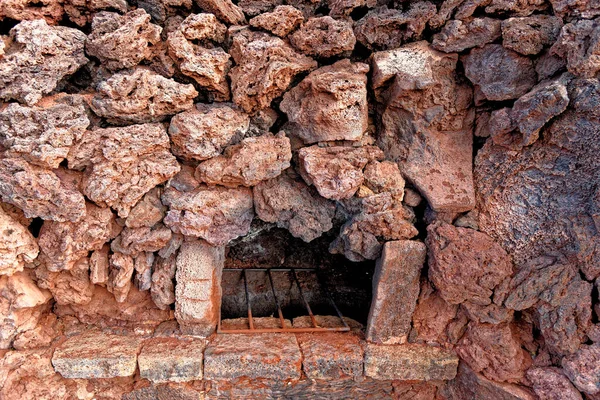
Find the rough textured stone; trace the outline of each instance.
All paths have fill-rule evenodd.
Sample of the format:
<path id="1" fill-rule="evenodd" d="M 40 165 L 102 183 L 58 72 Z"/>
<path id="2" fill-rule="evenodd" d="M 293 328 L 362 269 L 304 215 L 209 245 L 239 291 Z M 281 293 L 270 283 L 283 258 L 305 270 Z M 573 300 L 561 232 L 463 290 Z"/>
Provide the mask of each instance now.
<path id="1" fill-rule="evenodd" d="M 352 197 L 364 181 L 363 169 L 370 161 L 383 159 L 383 153 L 377 146 L 368 146 L 352 148 L 340 146 L 328 147 L 311 146 L 300 149 L 298 155 L 301 175 L 307 184 L 314 185 L 321 196 L 334 200 L 338 200 Z"/>
<path id="2" fill-rule="evenodd" d="M 67 96 L 63 97 L 43 99 L 43 107 L 32 107 L 22 106 L 16 103 L 12 103 L 0 111 L 0 143 L 6 150 L 5 154 L 12 156 L 19 156 L 31 163 L 48 168 L 58 168 L 60 163 L 67 157 L 71 145 L 81 139 L 90 122 L 86 114 L 84 105 L 80 98 Z"/>
<path id="3" fill-rule="evenodd" d="M 54 272 L 71 269 L 78 260 L 87 256 L 89 252 L 101 249 L 103 245 L 115 236 L 115 217 L 109 208 L 101 208 L 87 202 L 85 216 L 77 222 L 64 222 L 48 221 L 44 223 L 40 231 L 39 238 L 41 257 L 45 260 L 46 266 L 49 270 Z"/>
<path id="4" fill-rule="evenodd" d="M 282 110 L 288 115 L 290 132 L 299 137 L 306 143 L 339 140 L 360 140 L 368 127 L 367 93 L 366 89 L 368 66 L 361 63 L 352 63 L 348 60 L 342 60 L 330 66 L 323 67 L 311 73 L 297 86 L 285 94 L 280 106 Z"/>
<path id="5" fill-rule="evenodd" d="M 105 334 L 97 331 L 91 331 L 69 338 L 58 347 L 52 357 L 52 363 L 56 371 L 66 378 L 81 378 L 85 379 L 96 378 L 110 378 L 124 376 L 132 376 L 135 372 L 137 364 L 137 356 L 141 343 L 140 339 L 130 336 L 121 336 Z"/>
<path id="6" fill-rule="evenodd" d="M 310 18 L 295 32 L 289 38 L 290 42 L 296 49 L 305 54 L 320 58 L 329 58 L 337 55 L 348 54 L 353 50 L 356 43 L 356 39 L 353 32 L 352 27 L 348 22 L 341 20 L 336 20 L 328 16 L 323 17 Z"/>
<path id="7" fill-rule="evenodd" d="M 251 26 L 268 31 L 279 37 L 285 37 L 300 26 L 304 19 L 302 12 L 294 7 L 287 5 L 281 5 L 276 7 L 272 12 L 268 12 L 257 16 L 251 19 L 249 23 Z"/>
<path id="8" fill-rule="evenodd" d="M 491 303 L 490 299 L 496 286 L 512 274 L 513 266 L 508 254 L 486 234 L 471 229 L 457 227 L 444 223 L 437 223 L 429 226 L 426 242 L 429 256 L 429 278 L 439 291 L 441 296 L 447 301 L 453 304 L 461 303 L 467 300 L 480 305 L 486 305 Z"/>
<path id="9" fill-rule="evenodd" d="M 496 44 L 489 44 L 480 49 L 474 49 L 464 58 L 465 74 L 475 87 L 476 91 L 480 92 L 482 97 L 488 100 L 499 101 L 518 98 L 526 93 L 533 87 L 537 80 L 533 64 L 531 60 L 503 47 Z"/>
<path id="10" fill-rule="evenodd" d="M 48 220 L 63 222 L 68 221 L 75 222 L 85 215 L 85 201 L 83 195 L 53 172 L 30 164 L 19 158 L 2 158 L 0 162 L 0 196 L 3 202 L 15 205 L 22 210 L 26 218 L 38 217 Z"/>
<path id="11" fill-rule="evenodd" d="M 446 23 L 440 33 L 434 35 L 432 43 L 432 47 L 437 50 L 449 53 L 456 52 L 460 52 L 475 47 L 481 47 L 498 39 L 501 35 L 501 21 L 496 19 L 488 18 L 476 18 L 467 22 L 459 20 L 453 20 Z"/>
<path id="12" fill-rule="evenodd" d="M 547 82 L 543 82 L 536 86 L 528 93 L 518 99 L 513 106 L 511 117 L 515 122 L 519 130 L 523 135 L 523 145 L 530 145 L 539 138 L 539 131 L 549 120 L 561 114 L 567 108 L 569 101 L 565 79 L 559 79 Z"/>
<path id="13" fill-rule="evenodd" d="M 288 229 L 293 236 L 298 237 L 306 242 L 310 242 L 333 227 L 332 221 L 335 210 L 334 204 L 318 195 L 304 183 L 284 173 L 278 177 L 260 183 L 253 188 L 255 210 L 259 219 L 264 221 L 276 223 L 280 227 Z"/>
<path id="14" fill-rule="evenodd" d="M 596 80 L 574 80 L 569 85 L 570 103 L 575 109 L 565 111 L 549 126 L 545 128 L 544 138 L 519 152 L 508 152 L 502 147 L 488 142 L 478 154 L 475 161 L 475 179 L 477 187 L 480 229 L 490 235 L 510 253 L 519 269 L 529 260 L 542 256 L 560 253 L 566 257 L 568 262 L 578 266 L 589 280 L 598 276 L 597 223 L 593 223 L 598 195 L 593 182 L 597 182 L 599 164 L 594 144 L 598 135 L 596 107 L 600 88 Z"/>
<path id="15" fill-rule="evenodd" d="M 551 2 L 554 13 L 561 17 L 588 18 L 596 16 L 600 14 L 600 7 L 596 2 L 581 1 L 553 0 L 549 1 Z"/>
<path id="16" fill-rule="evenodd" d="M 86 41 L 86 53 L 98 58 L 105 67 L 111 70 L 115 70 L 134 67 L 144 60 L 153 57 L 153 45 L 160 41 L 161 28 L 157 25 L 150 23 L 150 16 L 142 9 L 137 9 L 122 15 L 111 12 L 100 12 L 94 15 L 91 27 L 91 32 Z"/>
<path id="17" fill-rule="evenodd" d="M 202 9 L 215 15 L 227 24 L 238 25 L 243 25 L 247 22 L 241 8 L 236 5 L 230 0 L 195 0 L 196 4 Z"/>
<path id="18" fill-rule="evenodd" d="M 168 34 L 169 55 L 177 62 L 179 70 L 185 75 L 191 77 L 204 89 L 208 91 L 212 100 L 221 101 L 230 99 L 230 90 L 226 77 L 229 71 L 231 63 L 229 54 L 217 45 L 225 40 L 226 26 L 218 22 L 214 14 L 192 14 L 187 17 L 176 30 Z"/>
<path id="19" fill-rule="evenodd" d="M 265 180 L 277 177 L 281 172 L 289 167 L 292 156 L 290 142 L 283 131 L 276 135 L 269 133 L 256 137 L 250 137 L 243 140 L 238 144 L 227 148 L 223 155 L 212 158 L 201 163 L 196 170 L 196 176 L 198 180 L 211 185 L 215 184 L 228 187 L 247 186 L 254 186 Z"/>
<path id="20" fill-rule="evenodd" d="M 381 253 L 382 245 L 379 239 L 388 240 L 396 240 L 411 239 L 419 233 L 413 225 L 414 219 L 414 213 L 400 203 L 399 199 L 395 199 L 389 191 L 361 198 L 357 213 L 340 228 L 340 235 L 330 244 L 329 251 L 334 254 L 343 254 L 350 260 L 354 262 L 377 259 Z"/>
<path id="21" fill-rule="evenodd" d="M 533 368 L 527 371 L 527 377 L 533 386 L 533 389 L 540 400 L 581 400 L 582 396 L 569 380 L 562 372 L 559 368 L 551 367 L 545 367 L 543 368 Z"/>
<path id="22" fill-rule="evenodd" d="M 455 377 L 459 360 L 453 353 L 438 347 L 432 347 L 424 345 L 413 344 L 395 345 L 391 346 L 372 344 L 367 344 L 365 355 L 365 375 L 374 379 L 407 380 L 447 380 Z"/>
<path id="23" fill-rule="evenodd" d="M 145 341 L 138 357 L 138 363 L 141 377 L 149 380 L 154 383 L 171 382 L 183 382 L 202 379 L 203 375 L 203 353 L 206 346 L 206 341 L 201 339 L 181 340 L 170 338 L 155 338 Z"/>
<path id="24" fill-rule="evenodd" d="M 536 400 L 535 394 L 531 392 L 528 388 L 519 385 L 502 382 L 496 382 L 488 379 L 480 374 L 476 373 L 463 362 L 459 365 L 457 377 L 449 382 L 442 390 L 442 394 L 446 396 L 448 400 L 479 399 L 510 400 Z M 544 398 L 539 399 L 544 400 Z"/>
<path id="25" fill-rule="evenodd" d="M 600 69 L 600 64 L 597 60 L 600 53 L 600 46 L 595 39 L 600 32 L 600 28 L 598 20 L 581 20 L 569 23 L 563 26 L 558 39 L 550 49 L 550 53 L 558 56 L 566 60 L 568 70 L 575 75 L 584 78 L 594 78 Z"/>
<path id="26" fill-rule="evenodd" d="M 171 239 L 173 233 L 170 229 L 159 223 L 152 227 L 124 228 L 111 244 L 111 249 L 115 252 L 119 252 L 134 257 L 138 256 L 141 252 L 156 252 L 166 246 Z"/>
<path id="27" fill-rule="evenodd" d="M 290 85 L 294 77 L 299 74 L 316 68 L 317 63 L 313 60 L 296 52 L 285 42 L 279 38 L 264 33 L 245 30 L 235 35 L 229 52 L 237 65 L 231 69 L 230 73 L 233 101 L 248 113 L 269 107 L 273 99 L 281 95 Z"/>
<path id="28" fill-rule="evenodd" d="M 218 186 L 211 187 L 195 182 L 195 185 L 187 190 L 180 190 L 175 186 L 167 187 L 162 197 L 162 202 L 170 208 L 163 222 L 176 233 L 203 238 L 213 245 L 222 245 L 227 243 L 231 240 L 246 234 L 250 228 L 250 224 L 254 215 L 252 190 L 244 187 L 234 188 L 226 188 Z"/>
<path id="29" fill-rule="evenodd" d="M 424 243 L 413 241 L 391 241 L 384 244 L 381 257 L 377 263 L 373 278 L 373 297 L 367 325 L 366 338 L 371 342 L 382 344 L 401 344 L 406 342 L 411 326 L 412 313 L 415 309 L 420 289 L 419 281 L 421 269 L 425 263 L 426 249 Z"/>
<path id="30" fill-rule="evenodd" d="M 363 45 L 369 49 L 374 50 L 384 50 L 397 48 L 403 43 L 420 39 L 428 21 L 435 15 L 436 11 L 435 5 L 427 1 L 418 1 L 411 4 L 406 12 L 394 9 L 389 9 L 385 6 L 369 11 L 363 18 L 356 22 L 354 29 L 357 40 Z"/>
<path id="31" fill-rule="evenodd" d="M 35 328 L 44 310 L 45 305 L 52 297 L 49 291 L 41 289 L 37 286 L 35 282 L 27 272 L 17 272 L 10 276 L 4 275 L 0 276 L 0 309 L 2 312 L 2 317 L 0 320 L 0 349 L 9 349 L 17 337 L 22 334 Z"/>
<path id="32" fill-rule="evenodd" d="M 527 55 L 532 55 L 539 54 L 544 48 L 552 45 L 558 37 L 563 24 L 561 18 L 553 16 L 541 15 L 535 15 L 527 17 L 510 18 L 502 22 L 502 28 L 503 46 L 522 54 Z"/>
<path id="33" fill-rule="evenodd" d="M 481 373 L 490 380 L 502 382 L 519 382 L 524 376 L 525 372 L 531 364 L 531 357 L 521 346 L 513 326 L 508 324 L 495 325 L 491 324 L 479 324 L 472 322 L 468 326 L 467 331 L 456 347 L 456 351 L 460 358 L 464 361 L 476 372 Z"/>
<path id="34" fill-rule="evenodd" d="M 98 129 L 89 133 L 90 141 L 86 147 L 93 149 L 90 159 L 91 165 L 86 168 L 83 183 L 83 192 L 90 199 L 100 205 L 110 206 L 116 210 L 120 217 L 127 217 L 130 211 L 145 194 L 157 185 L 174 176 L 180 169 L 175 158 L 169 151 L 170 143 L 164 126 L 157 124 L 144 124 L 118 128 Z"/>
<path id="35" fill-rule="evenodd" d="M 176 266 L 176 278 L 177 284 L 175 293 L 176 301 L 175 315 L 184 333 L 196 335 L 208 336 L 215 331 L 218 320 L 221 294 L 221 276 L 225 258 L 224 247 L 214 247 L 203 241 L 190 241 L 182 244 L 177 257 Z"/>
<path id="36" fill-rule="evenodd" d="M 0 98 L 7 100 L 13 99 L 31 106 L 41 99 L 42 95 L 49 93 L 55 89 L 61 79 L 75 72 L 89 60 L 84 55 L 85 34 L 75 29 L 64 27 L 51 27 L 42 19 L 32 21 L 23 21 L 11 29 L 10 34 L 11 41 L 5 50 L 5 55 L 0 58 Z"/>
<path id="37" fill-rule="evenodd" d="M 92 283 L 89 278 L 89 260 L 85 257 L 78 260 L 71 266 L 69 270 L 63 270 L 59 272 L 51 272 L 44 263 L 35 269 L 35 273 L 37 280 L 37 285 L 41 288 L 47 289 L 51 292 L 56 304 L 62 305 L 73 304 L 83 305 L 89 303 L 92 298 L 94 288 Z"/>
<path id="38" fill-rule="evenodd" d="M 34 261 L 38 255 L 39 251 L 38 244 L 32 234 L 22 225 L 15 219 L 0 208 L 0 275 L 10 275 L 23 270 L 26 264 Z"/>
<path id="39" fill-rule="evenodd" d="M 64 10 L 70 21 L 71 21 L 79 26 L 84 26 L 88 23 L 92 22 L 94 14 L 102 10 L 117 11 L 121 13 L 126 13 L 128 4 L 126 0 L 94 0 L 90 1 L 84 0 L 64 0 Z"/>
<path id="40" fill-rule="evenodd" d="M 176 257 L 172 255 L 167 258 L 156 257 L 152 268 L 151 285 L 151 293 L 152 299 L 158 308 L 162 310 L 167 310 L 175 301 L 175 286 L 173 281 L 176 273 Z"/>
<path id="41" fill-rule="evenodd" d="M 591 345 L 582 345 L 577 352 L 562 359 L 561 363 L 564 373 L 579 390 L 587 394 L 593 395 L 600 392 L 600 362 L 600 346 L 596 344 Z"/>
<path id="42" fill-rule="evenodd" d="M 131 228 L 152 227 L 162 220 L 166 212 L 166 207 L 161 202 L 162 188 L 156 187 L 147 192 L 144 196 L 131 210 L 125 222 L 126 227 Z"/>
<path id="43" fill-rule="evenodd" d="M 90 265 L 90 279 L 91 283 L 100 285 L 104 286 L 108 283 L 109 265 L 109 256 L 110 246 L 106 244 L 98 250 L 93 251 L 90 257 L 89 263 Z"/>
<path id="44" fill-rule="evenodd" d="M 193 107 L 193 100 L 198 94 L 192 84 L 181 84 L 171 79 L 166 78 L 142 67 L 137 68 L 120 72 L 99 83 L 97 87 L 97 92 L 90 104 L 93 111 L 98 115 L 106 118 L 110 122 L 121 124 L 155 122 L 163 120 L 169 116 Z"/>
<path id="45" fill-rule="evenodd" d="M 207 346 L 205 353 L 204 370 L 205 378 L 211 380 L 229 380 L 241 377 L 252 379 L 264 378 L 281 380 L 292 379 L 299 379 L 301 375 L 302 356 L 295 336 L 290 334 L 249 335 L 237 334 L 219 335 Z"/>
<path id="46" fill-rule="evenodd" d="M 326 333 L 324 334 L 299 334 L 297 337 L 303 357 L 302 365 L 303 371 L 309 379 L 327 379 L 332 380 L 347 377 L 357 378 L 363 375 L 363 363 L 364 351 L 358 336 L 347 333 Z"/>
<path id="47" fill-rule="evenodd" d="M 117 303 L 121 303 L 125 302 L 132 287 L 132 280 L 134 269 L 134 261 L 132 257 L 121 253 L 112 253 L 109 258 L 109 275 L 107 285 L 107 290 L 113 294 Z"/>
<path id="48" fill-rule="evenodd" d="M 428 281 L 424 281 L 421 285 L 418 302 L 414 310 L 412 317 L 412 327 L 409 339 L 411 343 L 441 344 L 449 341 L 447 330 L 448 325 L 455 319 L 458 310 L 458 306 L 447 302 L 433 289 Z"/>
<path id="49" fill-rule="evenodd" d="M 63 8 L 62 1 L 58 0 L 44 0 L 38 3 L 33 4 L 26 0 L 5 0 L 0 5 L 0 20 L 11 19 L 19 21 L 26 20 L 36 20 L 43 19 L 49 24 L 53 25 L 60 21 L 63 15 Z"/>
<path id="50" fill-rule="evenodd" d="M 330 10 L 329 15 L 335 18 L 345 18 L 350 17 L 353 11 L 357 9 L 362 9 L 363 7 L 369 9 L 375 7 L 377 4 L 377 2 L 373 0 L 332 0 L 327 2 Z"/>
<path id="51" fill-rule="evenodd" d="M 471 129 L 473 114 L 468 109 L 471 102 L 471 90 L 456 80 L 455 71 L 457 57 L 431 49 L 425 41 L 407 45 L 397 50 L 373 54 L 373 74 L 372 85 L 377 99 L 386 104 L 381 116 L 378 144 L 385 152 L 386 158 L 397 161 L 404 177 L 410 180 L 436 211 L 460 212 L 473 208 L 475 202 L 472 175 L 472 136 Z"/>

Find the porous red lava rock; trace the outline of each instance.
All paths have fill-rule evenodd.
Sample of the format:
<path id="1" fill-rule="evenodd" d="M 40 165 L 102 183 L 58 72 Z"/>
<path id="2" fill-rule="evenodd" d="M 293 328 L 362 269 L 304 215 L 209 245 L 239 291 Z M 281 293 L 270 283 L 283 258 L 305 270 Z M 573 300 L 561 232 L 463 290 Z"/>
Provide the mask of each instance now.
<path id="1" fill-rule="evenodd" d="M 495 101 L 515 99 L 527 93 L 536 83 L 536 75 L 532 61 L 528 58 L 520 55 L 497 44 L 489 44 L 480 49 L 474 49 L 464 58 L 465 74 L 475 87 L 476 91 L 485 99 Z"/>
<path id="2" fill-rule="evenodd" d="M 280 227 L 288 229 L 293 236 L 298 237 L 309 243 L 333 227 L 332 221 L 335 210 L 334 204 L 319 195 L 298 178 L 283 173 L 278 177 L 260 183 L 253 189 L 254 197 L 254 205 L 257 217 L 266 222 L 274 222 Z"/>
<path id="3" fill-rule="evenodd" d="M 360 140 L 368 127 L 367 90 L 367 80 L 366 73 L 370 70 L 367 65 L 360 63 L 352 63 L 348 60 L 342 60 L 330 66 L 326 66 L 312 72 L 298 85 L 285 94 L 280 107 L 288 116 L 290 133 L 299 137 L 307 144 L 318 142 L 341 140 Z"/>
<path id="4" fill-rule="evenodd" d="M 117 73 L 98 84 L 97 92 L 90 104 L 93 111 L 98 115 L 118 124 L 127 124 L 163 121 L 166 117 L 188 109 L 193 106 L 193 100 L 198 94 L 192 84 L 182 84 L 162 76 L 142 67 L 132 69 Z"/>
<path id="5" fill-rule="evenodd" d="M 82 98 L 67 96 L 55 98 L 42 99 L 43 107 L 37 106 L 31 107 L 19 105 L 18 103 L 11 103 L 0 112 L 0 142 L 6 150 L 5 155 L 21 157 L 33 164 L 48 168 L 58 168 L 60 164 L 67 156 L 71 146 L 81 139 L 90 123 Z"/>
<path id="6" fill-rule="evenodd" d="M 43 20 L 24 21 L 18 24 L 10 30 L 10 38 L 0 61 L 0 97 L 4 100 L 16 100 L 31 106 L 40 100 L 42 96 L 54 90 L 62 79 L 74 73 L 88 61 L 84 52 L 85 34 L 76 29 L 59 26 L 50 26 Z"/>
<path id="7" fill-rule="evenodd" d="M 345 398 L 420 400 L 593 400 L 600 397 L 600 156 L 599 3 L 595 0 L 417 0 L 410 2 L 371 0 L 0 0 L 0 400 L 50 399 Z"/>
<path id="8" fill-rule="evenodd" d="M 160 39 L 161 27 L 150 22 L 150 16 L 142 9 L 138 9 L 123 15 L 110 12 L 100 12 L 94 15 L 92 23 L 92 30 L 86 41 L 86 53 L 95 57 L 108 69 L 115 70 L 134 67 L 143 60 L 151 58 L 153 51 L 153 47 Z"/>
<path id="9" fill-rule="evenodd" d="M 272 10 L 274 11 L 263 13 L 253 18 L 248 22 L 251 26 L 268 31 L 280 37 L 284 37 L 299 27 L 304 20 L 302 12 L 292 6 L 286 5 L 279 5 Z"/>
<path id="10" fill-rule="evenodd" d="M 297 52 L 289 45 L 280 38 L 264 33 L 245 30 L 234 35 L 230 51 L 232 57 L 237 65 L 230 70 L 231 87 L 234 102 L 247 112 L 253 112 L 269 107 L 273 99 L 283 94 L 289 87 L 294 77 L 300 73 L 307 72 L 317 67 L 317 63 L 309 57 Z"/>
<path id="11" fill-rule="evenodd" d="M 406 11 L 401 11 L 393 8 L 389 9 L 386 5 L 370 11 L 361 19 L 356 23 L 354 28 L 357 40 L 366 47 L 373 50 L 381 50 L 394 49 L 407 42 L 421 39 L 421 35 L 426 27 L 428 20 L 432 18 L 436 13 L 436 8 L 433 3 L 426 1 L 418 1 L 411 4 Z"/>
<path id="12" fill-rule="evenodd" d="M 250 121 L 248 116 L 230 105 L 219 103 L 211 105 L 198 104 L 193 108 L 176 115 L 172 118 L 169 130 L 172 152 L 177 156 L 185 159 L 204 160 L 220 155 L 226 147 L 239 141 L 248 130 Z"/>
<path id="13" fill-rule="evenodd" d="M 281 172 L 289 167 L 292 156 L 290 142 L 283 131 L 276 135 L 268 133 L 260 136 L 246 138 L 236 145 L 228 147 L 222 155 L 212 158 L 201 163 L 196 170 L 196 176 L 199 181 L 213 185 L 217 184 L 228 187 L 247 186 L 254 186 L 265 180 L 277 177 Z"/>
<path id="14" fill-rule="evenodd" d="M 301 52 L 308 55 L 320 58 L 327 58 L 338 55 L 349 54 L 354 48 L 356 41 L 351 25 L 346 21 L 334 19 L 328 16 L 323 17 L 311 18 L 304 22 L 300 28 L 289 37 L 291 45 Z"/>
<path id="15" fill-rule="evenodd" d="M 224 41 L 227 28 L 224 24 L 220 23 L 214 15 L 205 13 L 201 14 L 192 14 L 186 18 L 176 30 L 169 33 L 167 42 L 170 56 L 175 60 L 181 73 L 192 78 L 204 89 L 209 92 L 212 98 L 217 101 L 229 100 L 230 96 L 229 85 L 226 78 L 231 65 L 230 55 L 217 45 Z"/>

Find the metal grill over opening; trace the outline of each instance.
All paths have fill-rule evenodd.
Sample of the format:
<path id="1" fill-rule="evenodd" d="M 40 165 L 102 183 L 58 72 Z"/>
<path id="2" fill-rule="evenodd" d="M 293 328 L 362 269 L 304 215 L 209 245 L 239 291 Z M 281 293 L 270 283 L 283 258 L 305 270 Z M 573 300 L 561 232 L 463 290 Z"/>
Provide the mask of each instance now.
<path id="1" fill-rule="evenodd" d="M 283 268 L 253 269 L 224 269 L 222 278 L 223 286 L 223 293 L 217 333 L 305 332 L 350 331 L 349 326 L 321 280 L 316 269 L 298 268 Z"/>

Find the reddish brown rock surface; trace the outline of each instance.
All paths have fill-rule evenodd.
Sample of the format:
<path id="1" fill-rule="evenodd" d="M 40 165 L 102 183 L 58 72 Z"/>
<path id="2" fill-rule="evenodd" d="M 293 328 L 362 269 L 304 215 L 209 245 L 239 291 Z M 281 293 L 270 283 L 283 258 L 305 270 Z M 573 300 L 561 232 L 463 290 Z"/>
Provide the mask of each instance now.
<path id="1" fill-rule="evenodd" d="M 297 86 L 285 94 L 280 108 L 288 115 L 290 126 L 290 132 L 303 140 L 307 144 L 318 142 L 338 140 L 360 140 L 367 127 L 368 121 L 366 75 L 369 69 L 367 65 L 360 63 L 351 63 L 347 60 L 343 60 L 332 65 L 321 68 L 311 73 Z"/>
<path id="2" fill-rule="evenodd" d="M 349 54 L 354 48 L 356 41 L 351 26 L 348 22 L 341 20 L 336 20 L 328 16 L 324 17 L 311 18 L 304 22 L 300 28 L 289 37 L 291 44 L 299 51 L 308 55 L 320 58 L 327 58 L 338 55 Z"/>
<path id="3" fill-rule="evenodd" d="M 287 5 L 281 5 L 276 7 L 272 12 L 267 12 L 253 18 L 249 21 L 250 25 L 254 27 L 269 31 L 277 36 L 282 37 L 286 36 L 300 26 L 304 19 L 302 12 L 294 7 Z"/>

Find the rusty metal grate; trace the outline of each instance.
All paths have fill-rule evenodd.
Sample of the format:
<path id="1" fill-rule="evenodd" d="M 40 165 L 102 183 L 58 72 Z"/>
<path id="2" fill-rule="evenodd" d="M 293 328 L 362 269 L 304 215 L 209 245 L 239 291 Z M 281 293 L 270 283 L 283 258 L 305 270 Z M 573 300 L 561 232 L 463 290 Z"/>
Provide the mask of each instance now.
<path id="1" fill-rule="evenodd" d="M 250 269 L 238 268 L 230 268 L 222 270 L 224 274 L 236 272 L 240 273 L 244 288 L 247 311 L 248 328 L 232 329 L 222 327 L 222 306 L 219 310 L 219 318 L 217 330 L 218 333 L 260 333 L 293 332 L 299 333 L 310 332 L 329 332 L 334 331 L 341 332 L 350 330 L 349 326 L 346 322 L 341 312 L 328 292 L 325 285 L 322 284 L 320 277 L 316 269 L 306 268 L 254 268 Z M 275 328 L 256 327 L 255 318 L 252 308 L 252 293 L 249 289 L 248 278 L 248 273 L 262 272 L 266 273 L 273 299 L 273 309 L 272 315 L 276 314 L 279 320 L 279 326 Z M 294 286 L 299 294 L 307 314 L 301 315 L 310 317 L 311 327 L 300 327 L 286 326 L 284 315 L 280 301 L 281 295 L 289 295 L 289 293 L 279 293 L 274 282 L 274 275 L 286 272 L 289 276 L 290 292 Z M 312 273 L 314 277 L 310 283 L 319 287 L 323 296 L 335 312 L 341 322 L 340 326 L 331 327 L 329 326 L 320 326 L 303 289 L 300 279 L 298 277 L 298 272 L 302 272 L 305 278 Z"/>

